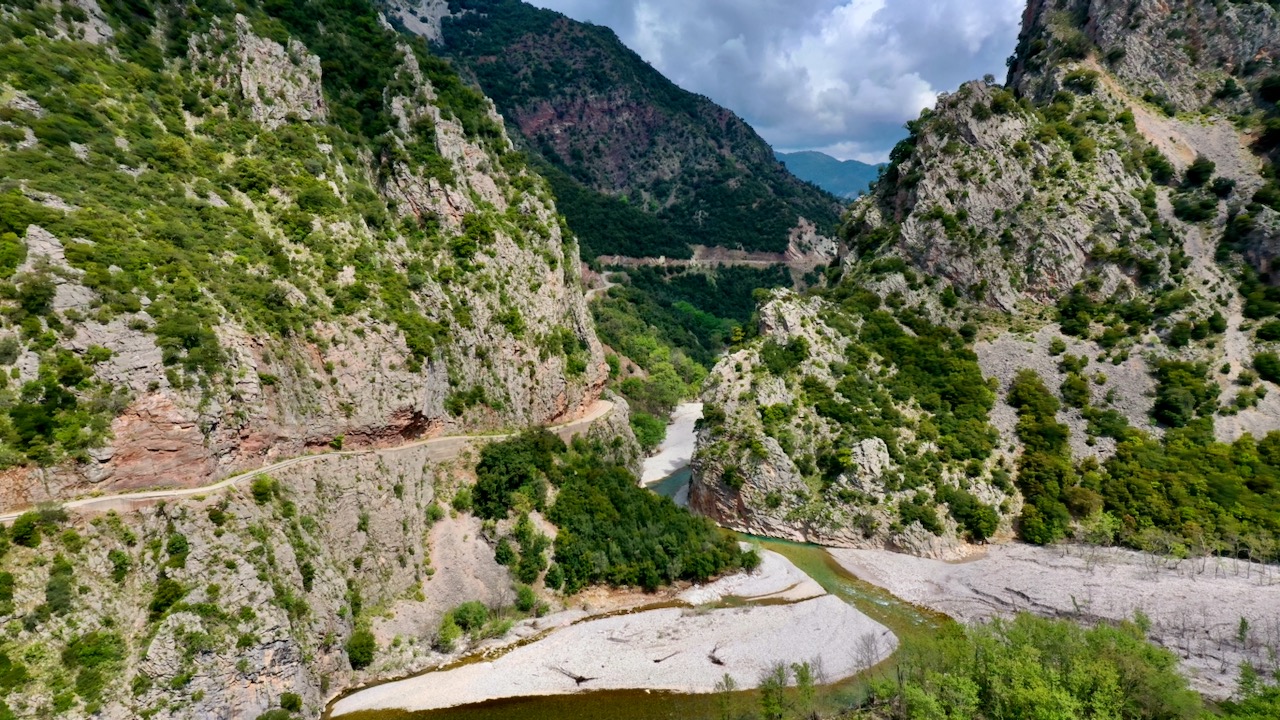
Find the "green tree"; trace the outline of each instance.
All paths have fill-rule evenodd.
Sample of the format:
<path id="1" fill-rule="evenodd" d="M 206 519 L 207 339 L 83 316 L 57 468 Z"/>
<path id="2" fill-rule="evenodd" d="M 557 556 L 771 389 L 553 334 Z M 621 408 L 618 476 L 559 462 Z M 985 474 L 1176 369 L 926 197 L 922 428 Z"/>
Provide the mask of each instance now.
<path id="1" fill-rule="evenodd" d="M 368 628 L 360 627 L 354 631 L 345 646 L 346 653 L 353 669 L 359 670 L 369 666 L 372 662 L 377 649 L 377 643 L 372 633 Z"/>
<path id="2" fill-rule="evenodd" d="M 39 547 L 41 540 L 40 515 L 34 511 L 28 511 L 20 515 L 13 523 L 9 531 L 9 536 L 14 544 L 31 548 Z"/>
<path id="3" fill-rule="evenodd" d="M 786 664 L 778 663 L 765 673 L 760 682 L 759 691 L 761 715 L 764 720 L 782 720 L 785 716 L 787 708 L 785 695 L 789 682 L 789 673 Z"/>

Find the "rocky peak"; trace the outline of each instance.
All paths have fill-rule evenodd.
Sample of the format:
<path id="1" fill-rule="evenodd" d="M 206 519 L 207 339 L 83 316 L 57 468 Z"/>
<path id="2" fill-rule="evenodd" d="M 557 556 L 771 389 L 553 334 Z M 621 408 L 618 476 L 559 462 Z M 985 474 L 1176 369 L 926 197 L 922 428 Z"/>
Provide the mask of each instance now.
<path id="1" fill-rule="evenodd" d="M 1026 10 L 1018 46 L 1010 72 L 1010 86 L 1034 95 L 1053 92 L 1039 82 L 1049 67 L 1095 56 L 1128 91 L 1184 113 L 1212 106 L 1228 110 L 1248 107 L 1251 99 L 1243 89 L 1249 77 L 1270 65 L 1280 49 L 1280 15 L 1271 3 L 1255 1 L 1240 2 L 1141 0 L 1071 0 L 1067 2 L 1031 0 Z"/>

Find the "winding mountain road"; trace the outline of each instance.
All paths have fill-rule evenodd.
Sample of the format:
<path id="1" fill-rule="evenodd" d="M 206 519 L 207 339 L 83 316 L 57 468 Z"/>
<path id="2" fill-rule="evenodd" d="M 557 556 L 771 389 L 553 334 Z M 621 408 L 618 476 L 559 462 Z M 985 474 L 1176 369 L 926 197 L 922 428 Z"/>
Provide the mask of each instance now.
<path id="1" fill-rule="evenodd" d="M 177 499 L 210 494 L 230 487 L 256 476 L 276 472 L 296 465 L 336 456 L 354 456 L 375 453 L 393 454 L 425 446 L 430 447 L 429 458 L 436 461 L 451 459 L 475 441 L 498 441 L 514 437 L 519 433 L 460 435 L 438 437 L 415 441 L 395 447 L 346 451 L 337 451 L 294 457 L 234 475 L 215 483 L 192 488 L 132 492 L 77 499 L 60 504 L 67 511 L 91 511 L 128 510 L 142 502 Z M 615 404 L 605 400 L 597 400 L 582 418 L 545 428 L 563 437 L 581 432 L 611 412 Z M 11 522 L 31 508 L 0 513 L 0 522 Z"/>

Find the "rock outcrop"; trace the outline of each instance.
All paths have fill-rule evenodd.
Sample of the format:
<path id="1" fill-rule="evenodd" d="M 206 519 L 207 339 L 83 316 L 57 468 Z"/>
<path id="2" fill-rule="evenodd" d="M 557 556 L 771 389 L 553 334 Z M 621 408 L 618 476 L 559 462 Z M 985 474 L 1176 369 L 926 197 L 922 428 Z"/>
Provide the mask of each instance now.
<path id="1" fill-rule="evenodd" d="M 246 469 L 336 443 L 349 447 L 392 445 L 433 433 L 520 427 L 573 418 L 599 398 L 607 371 L 581 286 L 577 245 L 560 223 L 546 183 L 513 159 L 500 118 L 486 100 L 471 110 L 485 137 L 450 105 L 461 87 L 437 66 L 423 70 L 416 50 L 401 42 L 385 91 L 389 132 L 375 149 L 339 132 L 343 148 L 315 134 L 352 118 L 348 108 L 336 113 L 322 91 L 321 60 L 293 36 L 280 43 L 260 35 L 253 21 L 241 15 L 213 19 L 207 32 L 191 35 L 183 68 L 194 92 L 185 126 L 155 139 L 178 159 L 143 161 L 138 179 L 183 184 L 187 202 L 271 248 L 277 257 L 266 264 L 226 250 L 192 290 L 203 306 L 193 317 L 163 284 L 143 289 L 138 267 L 120 268 L 80 227 L 113 208 L 94 193 L 26 193 L 48 209 L 45 222 L 16 229 L 27 260 L 13 274 L 18 283 L 50 280 L 57 289 L 42 327 L 63 327 L 50 348 L 21 347 L 12 363 L 17 387 L 37 379 L 57 352 L 91 360 L 92 378 L 111 399 L 97 414 L 100 440 L 37 471 L 29 461 L 6 470 L 0 506 L 12 509 L 80 494 L 162 486 L 197 486 Z M 210 166 L 188 148 L 214 142 L 230 115 L 242 112 L 247 135 L 262 135 Z M 146 252 L 167 252 L 167 231 L 137 221 L 138 237 L 162 239 Z M 166 349 L 160 336 L 178 321 L 196 323 L 185 337 Z M 228 289 L 256 282 L 267 299 L 245 303 Z M 193 371 L 196 344 L 207 346 L 220 360 Z M 140 142 L 118 135 L 110 151 L 129 155 Z M 265 329 L 262 321 L 271 315 L 293 326 L 283 332 Z M 29 99 L 14 121 L 38 114 L 41 105 Z M 288 164 L 268 175 L 264 156 Z M 86 163 L 94 163 L 105 150 L 95 146 Z M 59 151 L 42 138 L 40 151 Z"/>
<path id="2" fill-rule="evenodd" d="M 706 385 L 710 418 L 700 433 L 692 505 L 731 526 L 768 535 L 850 545 L 886 545 L 942 557 L 957 551 L 958 505 L 997 510 L 1005 533 L 1024 503 L 1011 480 L 1023 451 L 1018 412 L 1005 397 L 1019 371 L 1032 370 L 1063 403 L 1055 418 L 1068 436 L 1061 453 L 1086 474 L 1116 453 L 1118 431 L 1101 432 L 1100 420 L 1159 439 L 1171 392 L 1156 376 L 1165 362 L 1184 362 L 1203 378 L 1210 401 L 1174 423 L 1206 418 L 1221 442 L 1280 429 L 1280 402 L 1253 370 L 1256 354 L 1276 349 L 1251 323 L 1270 319 L 1277 226 L 1275 187 L 1263 171 L 1274 135 L 1272 59 L 1280 33 L 1280 16 L 1266 3 L 1031 0 L 1007 85 L 989 78 L 964 84 L 914 121 L 871 192 L 854 203 L 847 217 L 841 280 L 811 300 L 777 295 L 760 310 L 760 337 L 719 364 Z M 935 433 L 954 398 L 941 403 L 933 388 L 898 381 L 905 369 L 887 361 L 888 316 L 906 329 L 906 337 L 940 338 L 936 325 L 953 328 L 975 357 L 929 360 L 925 374 L 937 380 L 972 360 L 974 385 L 985 379 L 994 401 L 975 418 L 985 431 L 949 430 L 962 447 L 986 447 L 985 432 L 997 438 L 988 455 L 960 462 Z M 919 456 L 935 459 L 926 474 L 933 492 L 916 493 Z M 889 416 L 897 437 L 879 424 Z M 876 439 L 887 442 L 887 466 Z"/>
<path id="3" fill-rule="evenodd" d="M 937 528 L 931 532 L 905 518 L 920 489 L 916 455 L 931 450 L 929 412 L 905 398 L 890 397 L 888 377 L 899 370 L 859 342 L 858 320 L 826 300 L 777 291 L 760 310 L 760 339 L 720 360 L 704 386 L 704 419 L 700 421 L 689 507 L 725 526 L 747 533 L 840 547 L 893 547 L 930 557 L 956 559 L 968 551 L 955 521 L 930 505 Z M 984 479 L 944 471 L 933 482 L 969 489 L 984 502 L 996 506 L 1010 500 L 1009 494 Z M 872 427 L 892 417 L 893 430 Z M 781 352 L 793 353 L 785 361 L 769 355 Z"/>
<path id="4" fill-rule="evenodd" d="M 1040 94 L 1056 90 L 1043 83 L 1047 69 L 1060 62 L 1093 54 L 1106 63 L 1109 74 L 1137 97 L 1147 96 L 1187 113 L 1208 107 L 1237 112 L 1253 104 L 1245 87 L 1248 78 L 1270 64 L 1280 50 L 1280 26 L 1275 8 L 1266 2 L 1215 2 L 1208 0 L 1172 3 L 1156 0 L 1121 2 L 1114 0 L 1071 0 L 1066 3 L 1032 0 L 1025 11 L 1022 31 L 1010 77 L 1011 85 Z"/>

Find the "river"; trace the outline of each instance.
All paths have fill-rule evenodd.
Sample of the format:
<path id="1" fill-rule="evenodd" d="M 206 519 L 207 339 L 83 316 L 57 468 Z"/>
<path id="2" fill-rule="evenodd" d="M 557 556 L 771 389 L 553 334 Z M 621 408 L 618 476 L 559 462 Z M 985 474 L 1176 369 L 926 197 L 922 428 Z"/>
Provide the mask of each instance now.
<path id="1" fill-rule="evenodd" d="M 712 718 L 724 716 L 727 708 L 734 717 L 759 703 L 755 690 L 711 695 L 633 690 L 611 690 L 564 695 L 511 698 L 445 709 L 415 712 L 381 711 L 351 713 L 341 717 L 356 720 L 564 720 L 606 718 L 613 720 L 651 720 Z M 894 632 L 900 638 L 933 632 L 949 621 L 944 616 L 903 602 L 884 590 L 860 580 L 841 567 L 824 548 L 769 539 L 743 536 L 743 540 L 780 554 L 833 595 Z M 687 499 L 696 420 L 701 416 L 701 405 L 690 404 L 678 408 L 659 452 L 645 461 L 645 485 L 657 493 L 673 499 Z M 865 674 L 823 688 L 818 701 L 827 708 L 836 709 L 860 702 L 865 692 Z M 885 672 L 890 658 L 869 672 Z M 849 638 L 850 652 L 855 652 L 855 638 Z"/>

